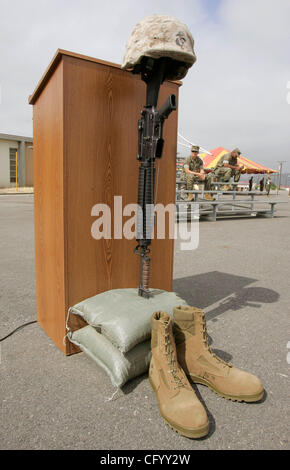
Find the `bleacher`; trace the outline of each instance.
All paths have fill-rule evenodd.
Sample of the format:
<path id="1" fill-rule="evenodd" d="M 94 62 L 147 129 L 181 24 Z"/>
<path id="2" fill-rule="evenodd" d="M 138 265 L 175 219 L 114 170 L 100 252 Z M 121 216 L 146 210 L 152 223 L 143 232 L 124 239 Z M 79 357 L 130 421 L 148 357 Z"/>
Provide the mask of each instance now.
<path id="1" fill-rule="evenodd" d="M 266 191 L 248 190 L 239 191 L 239 184 L 231 181 L 229 183 L 219 182 L 214 182 L 212 191 L 204 191 L 204 184 L 199 184 L 198 189 L 190 191 L 185 190 L 181 190 L 181 185 L 185 183 L 180 180 L 181 172 L 184 160 L 178 156 L 176 166 L 176 220 L 178 221 L 191 219 L 196 216 L 196 210 L 198 207 L 199 217 L 209 217 L 215 222 L 218 217 L 249 216 L 267 216 L 274 217 L 276 206 L 278 204 L 287 203 L 284 201 L 279 201 L 268 196 Z M 190 193 L 194 195 L 193 201 L 182 200 L 182 196 Z M 205 199 L 205 194 L 209 194 L 214 197 L 214 200 Z M 231 188 L 228 190 L 224 189 L 225 185 Z"/>

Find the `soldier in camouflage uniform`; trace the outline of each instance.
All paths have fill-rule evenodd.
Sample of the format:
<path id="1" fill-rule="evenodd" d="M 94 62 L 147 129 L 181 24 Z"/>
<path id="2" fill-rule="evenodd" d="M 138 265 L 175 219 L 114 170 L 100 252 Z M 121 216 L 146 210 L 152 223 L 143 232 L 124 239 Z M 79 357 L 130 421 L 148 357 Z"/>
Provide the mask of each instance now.
<path id="1" fill-rule="evenodd" d="M 269 175 L 268 174 L 265 185 L 265 190 L 267 191 L 267 195 L 268 197 L 270 192 L 271 186 L 271 184 L 272 182 Z"/>
<path id="2" fill-rule="evenodd" d="M 232 151 L 226 154 L 221 158 L 214 169 L 214 173 L 220 182 L 229 182 L 231 177 L 234 176 L 234 181 L 237 182 L 239 181 L 241 173 L 243 166 L 239 166 L 237 159 L 242 152 L 237 148 Z"/>
<path id="3" fill-rule="evenodd" d="M 251 176 L 251 178 L 249 180 L 249 191 L 251 192 L 252 191 L 253 181 L 253 176 Z"/>
<path id="4" fill-rule="evenodd" d="M 193 190 L 195 184 L 205 183 L 205 190 L 210 190 L 212 181 L 212 174 L 206 175 L 203 166 L 203 160 L 198 156 L 199 150 L 199 146 L 192 146 L 191 151 L 191 156 L 187 157 L 184 163 L 182 171 L 181 180 L 185 182 L 180 189 Z M 192 200 L 194 195 L 190 193 L 188 195 L 188 200 Z M 186 194 L 182 191 L 181 195 L 182 199 L 186 199 Z M 209 194 L 205 194 L 205 198 L 209 199 L 213 199 Z"/>

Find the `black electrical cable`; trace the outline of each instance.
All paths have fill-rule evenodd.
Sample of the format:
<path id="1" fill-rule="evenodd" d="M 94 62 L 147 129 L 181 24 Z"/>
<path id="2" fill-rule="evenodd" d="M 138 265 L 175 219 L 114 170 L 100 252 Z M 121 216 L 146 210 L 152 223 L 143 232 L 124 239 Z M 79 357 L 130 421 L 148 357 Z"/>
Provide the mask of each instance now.
<path id="1" fill-rule="evenodd" d="M 18 327 L 14 330 L 11 332 L 6 336 L 0 339 L 0 342 L 4 341 L 6 339 L 12 335 L 16 332 L 25 327 L 26 326 L 31 325 L 29 324 L 37 323 L 36 319 L 35 321 L 32 321 L 24 324 Z"/>

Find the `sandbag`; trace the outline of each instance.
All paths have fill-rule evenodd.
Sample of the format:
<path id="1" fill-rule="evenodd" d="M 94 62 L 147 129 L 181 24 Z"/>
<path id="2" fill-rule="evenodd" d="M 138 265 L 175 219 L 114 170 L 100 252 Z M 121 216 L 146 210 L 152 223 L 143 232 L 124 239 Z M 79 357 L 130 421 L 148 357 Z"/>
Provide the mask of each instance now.
<path id="1" fill-rule="evenodd" d="M 112 383 L 115 387 L 122 387 L 125 383 L 134 378 L 148 371 L 151 355 L 150 341 L 146 341 L 136 346 L 127 353 L 123 354 L 104 336 L 96 331 L 94 327 L 89 325 L 73 332 L 69 332 L 67 336 L 71 342 L 77 345 L 80 349 L 97 363 L 107 374 L 110 378 Z"/>
<path id="2" fill-rule="evenodd" d="M 94 327 L 122 352 L 128 352 L 138 344 L 143 342 L 149 339 L 151 335 L 151 316 L 155 311 L 162 310 L 171 315 L 173 314 L 173 308 L 179 305 L 186 305 L 186 302 L 173 292 L 169 292 L 155 289 L 153 297 L 146 299 L 138 295 L 138 289 L 132 288 L 118 289 L 110 290 L 89 298 L 75 305 L 69 309 L 69 313 L 79 315 L 90 325 Z"/>

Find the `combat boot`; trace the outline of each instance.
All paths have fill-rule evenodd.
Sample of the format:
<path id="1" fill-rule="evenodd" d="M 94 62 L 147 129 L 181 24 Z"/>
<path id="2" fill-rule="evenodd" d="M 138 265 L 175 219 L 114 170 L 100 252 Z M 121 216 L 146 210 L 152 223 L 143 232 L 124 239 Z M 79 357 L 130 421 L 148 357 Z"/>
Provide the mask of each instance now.
<path id="1" fill-rule="evenodd" d="M 209 421 L 205 410 L 189 383 L 187 377 L 177 362 L 176 349 L 172 328 L 172 319 L 166 312 L 159 311 L 154 313 L 151 320 L 152 332 L 151 341 L 152 357 L 149 370 L 149 379 L 152 387 L 156 394 L 158 402 L 160 414 L 168 425 L 174 430 L 184 436 L 191 438 L 199 438 L 208 434 L 209 428 Z"/>
<path id="2" fill-rule="evenodd" d="M 200 309 L 188 306 L 179 306 L 174 309 L 174 331 L 177 353 L 177 358 L 180 365 L 188 376 L 190 376 L 193 382 L 205 385 L 223 397 L 235 401 L 255 402 L 262 399 L 264 391 L 261 381 L 255 376 L 247 372 L 238 369 L 224 361 L 212 352 L 208 344 L 206 328 L 206 324 L 204 312 Z"/>

